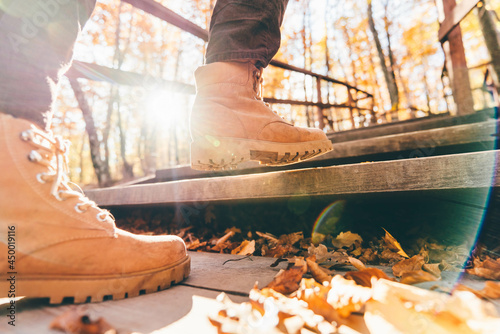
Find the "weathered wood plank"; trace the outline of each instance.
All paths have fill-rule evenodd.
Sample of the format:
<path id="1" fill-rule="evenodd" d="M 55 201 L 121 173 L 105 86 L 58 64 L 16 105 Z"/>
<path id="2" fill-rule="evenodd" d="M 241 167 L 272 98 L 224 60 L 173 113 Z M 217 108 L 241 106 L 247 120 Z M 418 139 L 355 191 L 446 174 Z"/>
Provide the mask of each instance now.
<path id="1" fill-rule="evenodd" d="M 443 147 L 480 143 L 484 146 L 482 150 L 494 149 L 495 133 L 496 135 L 500 123 L 496 121 L 483 122 L 428 130 L 403 133 L 372 138 L 370 137 L 357 140 L 336 142 L 336 138 L 333 139 L 333 151 L 305 163 L 309 167 L 313 167 L 316 162 L 332 160 L 336 164 L 339 159 L 370 156 L 383 153 L 396 152 L 406 152 L 415 150 L 413 156 L 408 155 L 407 157 L 430 156 L 436 155 L 436 148 Z M 160 170 L 156 170 L 156 182 L 198 178 L 270 172 L 284 170 L 305 168 L 304 163 L 282 167 L 271 167 L 261 166 L 256 162 L 247 162 L 239 166 L 238 170 L 222 172 L 198 171 L 192 169 L 188 166 L 183 166 Z M 155 180 L 148 180 L 149 184 Z"/>
<path id="2" fill-rule="evenodd" d="M 82 308 L 93 320 L 102 317 L 117 329 L 119 333 L 151 333 L 157 331 L 161 333 L 217 333 L 216 328 L 210 325 L 207 317 L 219 306 L 215 299 L 220 292 L 183 286 L 174 286 L 167 290 L 129 299 L 77 306 Z M 60 332 L 49 329 L 50 323 L 58 316 L 75 307 L 74 305 L 51 306 L 44 304 L 39 304 L 21 312 L 18 306 L 15 329 L 8 326 L 6 321 L 0 322 L 0 333 L 23 333 L 54 334 Z M 248 298 L 229 295 L 234 302 L 245 302 Z M 18 302 L 17 306 L 27 305 L 26 303 Z M 177 331 L 168 331 L 172 326 Z"/>
<path id="3" fill-rule="evenodd" d="M 270 258 L 252 257 L 253 261 L 248 259 L 227 263 L 231 265 L 221 271 L 221 264 L 228 259 L 243 258 L 238 256 L 209 253 L 191 253 L 193 261 L 192 266 L 192 272 L 189 280 L 197 282 L 205 288 L 197 288 L 184 285 L 178 285 L 164 291 L 123 300 L 88 304 L 77 306 L 82 308 L 93 320 L 101 316 L 121 333 L 207 333 L 217 333 L 216 328 L 209 323 L 208 316 L 217 313 L 220 304 L 214 299 L 221 291 L 227 290 L 227 284 L 237 286 L 236 290 L 244 290 L 247 294 L 251 287 L 246 286 L 249 280 L 246 275 L 251 274 L 254 278 L 262 274 L 260 288 L 266 285 L 277 269 L 268 267 L 275 259 Z M 0 333 L 29 333 L 46 334 L 59 333 L 49 329 L 49 325 L 55 317 L 75 307 L 71 305 L 50 306 L 46 302 L 36 299 L 17 301 L 17 316 L 15 329 L 7 325 L 6 321 L 0 322 Z M 418 284 L 423 288 L 429 288 L 436 284 L 445 289 L 451 289 L 457 280 L 470 287 L 480 290 L 484 285 L 484 280 L 470 275 L 451 272 L 443 272 L 441 281 Z M 363 329 L 362 317 L 357 315 L 357 322 L 351 324 L 362 333 L 369 333 Z M 247 296 L 229 295 L 230 299 L 236 302 L 244 302 L 248 300 Z M 379 268 L 392 277 L 392 270 L 390 266 L 369 266 Z M 339 268 L 336 273 L 342 275 L 353 267 Z M 9 299 L 0 299 L 1 306 Z M 494 305 L 499 311 L 500 305 L 497 301 Z M 4 310 L 0 315 L 6 315 Z M 231 280 L 225 279 L 230 277 L 232 272 Z"/>
<path id="4" fill-rule="evenodd" d="M 485 121 L 488 119 L 488 115 L 484 112 L 479 112 L 471 115 L 457 116 L 450 116 L 446 114 L 403 121 L 370 126 L 371 127 L 361 128 L 338 132 L 332 132 L 327 134 L 329 138 L 335 143 L 346 141 L 356 140 L 388 135 L 432 129 L 437 128 L 468 124 Z"/>
<path id="5" fill-rule="evenodd" d="M 192 256 L 192 269 L 190 277 L 182 283 L 182 285 L 228 292 L 230 293 L 247 295 L 257 282 L 260 289 L 267 286 L 273 279 L 280 269 L 286 269 L 286 263 L 282 263 L 273 268 L 269 266 L 274 263 L 276 259 L 267 257 L 246 257 L 237 255 L 196 252 L 189 252 Z"/>
<path id="6" fill-rule="evenodd" d="M 132 186 L 128 187 L 91 190 L 87 192 L 87 196 L 102 206 L 162 204 L 166 203 L 220 201 L 257 199 L 284 198 L 303 195 L 317 196 L 344 194 L 450 189 L 473 188 L 500 186 L 500 178 L 497 171 L 497 162 L 500 158 L 500 151 L 490 151 L 414 159 L 400 160 L 286 171 L 274 172 L 262 174 L 199 179 Z"/>
<path id="7" fill-rule="evenodd" d="M 412 132 L 358 140 L 338 143 L 333 143 L 333 151 L 315 159 L 318 160 L 326 160 L 330 159 L 361 156 L 365 155 L 421 149 L 425 150 L 429 156 L 435 148 L 448 146 L 482 142 L 490 142 L 493 149 L 493 142 L 497 139 L 493 136 L 498 132 L 499 121 L 489 121 L 487 122 L 477 123 Z"/>
<path id="8" fill-rule="evenodd" d="M 207 318 L 218 304 L 213 299 L 221 292 L 226 292 L 234 302 L 242 302 L 248 300 L 246 296 L 258 280 L 260 289 L 270 282 L 279 270 L 287 266 L 283 263 L 274 269 L 269 266 L 276 260 L 272 258 L 254 257 L 250 259 L 235 255 L 191 252 L 192 264 L 192 271 L 187 280 L 178 285 L 164 291 L 123 300 L 89 304 L 84 306 L 90 315 L 97 317 L 103 317 L 111 324 L 128 333 L 132 332 L 149 333 L 156 330 L 167 333 L 212 333 L 216 333 L 215 328 L 210 325 Z M 48 329 L 50 322 L 56 317 L 72 307 L 73 305 L 51 306 L 39 299 L 22 301 L 17 302 L 17 321 L 14 333 L 55 333 Z M 0 326 L 0 333 L 9 333 L 9 327 L 6 321 L 1 321 Z M 226 260 L 237 260 L 241 261 L 231 261 L 224 264 Z"/>

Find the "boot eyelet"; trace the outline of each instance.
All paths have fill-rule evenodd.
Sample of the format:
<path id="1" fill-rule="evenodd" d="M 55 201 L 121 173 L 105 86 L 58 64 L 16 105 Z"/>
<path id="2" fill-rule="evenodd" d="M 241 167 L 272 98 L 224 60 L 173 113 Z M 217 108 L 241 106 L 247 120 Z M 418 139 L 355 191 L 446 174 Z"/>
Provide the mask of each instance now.
<path id="1" fill-rule="evenodd" d="M 38 162 L 42 160 L 43 159 L 41 155 L 38 151 L 34 150 L 33 150 L 29 153 L 28 158 L 31 162 Z"/>
<path id="2" fill-rule="evenodd" d="M 84 213 L 88 210 L 84 210 L 79 207 L 84 204 L 82 203 L 77 203 L 74 207 L 75 211 L 79 213 Z"/>
<path id="3" fill-rule="evenodd" d="M 22 140 L 26 141 L 30 140 L 31 136 L 32 133 L 28 130 L 21 132 L 20 136 Z"/>
<path id="4" fill-rule="evenodd" d="M 46 173 L 40 173 L 36 175 L 36 178 L 39 183 L 43 184 L 47 183 L 46 182 L 43 178 L 44 175 L 45 177 Z"/>
<path id="5" fill-rule="evenodd" d="M 101 222 L 105 222 L 107 218 L 107 214 L 106 214 L 103 212 L 99 213 L 96 216 L 97 219 Z M 101 215 L 105 215 L 104 219 L 103 217 L 102 219 Z"/>
<path id="6" fill-rule="evenodd" d="M 60 190 L 56 193 L 55 198 L 59 201 L 65 201 L 66 199 L 60 196 L 60 195 L 65 192 L 62 190 Z"/>

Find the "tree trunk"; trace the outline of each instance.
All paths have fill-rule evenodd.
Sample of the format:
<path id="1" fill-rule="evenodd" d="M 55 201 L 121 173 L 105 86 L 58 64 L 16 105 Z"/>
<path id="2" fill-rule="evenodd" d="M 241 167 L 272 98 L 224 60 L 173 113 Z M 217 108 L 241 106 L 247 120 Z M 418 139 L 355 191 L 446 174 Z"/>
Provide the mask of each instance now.
<path id="1" fill-rule="evenodd" d="M 446 59 L 446 67 L 453 94 L 453 98 L 456 104 L 458 115 L 474 114 L 474 105 L 466 59 L 461 30 L 460 26 L 458 24 L 448 35 L 448 40 L 442 44 Z M 442 7 L 438 6 L 440 21 L 443 22 L 446 17 L 451 17 L 453 14 L 453 10 L 456 5 L 456 0 L 441 0 Z"/>
<path id="2" fill-rule="evenodd" d="M 111 111 L 116 104 L 116 106 L 118 117 L 117 123 L 119 131 L 120 143 L 120 155 L 122 162 L 123 179 L 128 180 L 133 179 L 134 175 L 133 170 L 133 165 L 127 162 L 126 153 L 126 136 L 124 129 L 120 107 L 120 95 L 119 88 L 112 90 L 110 97 Z M 114 62 L 117 69 L 121 69 L 126 54 L 130 44 L 132 24 L 130 24 L 126 42 L 123 52 L 120 48 L 121 20 L 122 4 L 121 1 L 119 8 L 118 18 L 115 35 L 115 45 Z"/>
<path id="3" fill-rule="evenodd" d="M 399 97 L 399 90 L 397 85 L 395 71 L 399 70 L 396 66 L 395 59 L 392 48 L 391 44 L 390 31 L 390 22 L 388 16 L 389 0 L 387 0 L 385 4 L 385 11 L 384 24 L 386 35 L 388 45 L 387 47 L 388 51 L 388 55 L 390 66 L 388 69 L 389 75 L 391 82 L 393 93 L 396 100 L 397 107 L 396 110 L 399 109 L 400 100 Z M 407 95 L 407 100 L 408 105 L 411 105 Z M 400 78 L 402 79 L 400 73 L 398 73 Z M 401 82 L 401 84 L 404 85 L 403 80 Z M 403 91 L 406 88 L 403 86 Z M 405 91 L 408 92 L 408 90 Z"/>
<path id="4" fill-rule="evenodd" d="M 101 144 L 98 137 L 91 109 L 82 90 L 80 85 L 76 79 L 69 79 L 70 83 L 82 113 L 86 126 L 86 130 L 88 134 L 91 158 L 98 181 L 99 187 L 105 187 L 111 185 L 112 181 L 109 170 L 109 166 L 108 162 L 102 159 L 101 150 Z"/>
<path id="5" fill-rule="evenodd" d="M 376 29 L 375 24 L 373 17 L 372 4 L 372 0 L 367 0 L 368 6 L 368 20 L 369 26 L 373 36 L 380 63 L 388 91 L 390 96 L 391 104 L 391 111 L 396 111 L 399 107 L 399 100 L 398 89 L 396 83 L 394 79 L 394 73 L 391 74 L 386 64 L 386 60 L 384 52 L 382 48 L 378 33 Z"/>
<path id="6" fill-rule="evenodd" d="M 486 9 L 485 5 L 481 6 L 483 7 L 478 8 L 478 14 L 482 32 L 486 43 L 487 48 L 489 52 L 492 64 L 493 69 L 496 75 L 498 81 L 500 78 L 500 47 L 499 34 L 496 28 L 495 19 L 497 19 L 494 12 Z M 499 95 L 500 93 L 500 87 L 496 81 L 496 88 Z"/>
<path id="7" fill-rule="evenodd" d="M 119 92 L 117 93 L 118 99 L 117 98 L 118 122 L 118 126 L 120 138 L 120 155 L 122 160 L 123 166 L 122 171 L 123 169 L 123 179 L 128 180 L 133 179 L 134 175 L 133 170 L 133 165 L 129 164 L 126 157 L 126 135 L 123 128 L 122 116 L 120 112 L 120 107 Z"/>
<path id="8" fill-rule="evenodd" d="M 307 60 L 308 58 L 308 51 L 310 52 L 308 41 L 307 28 L 307 18 L 309 7 L 309 1 L 304 1 L 303 24 L 301 33 L 303 48 L 304 65 L 304 69 L 309 69 Z M 311 123 L 311 119 L 309 111 L 309 106 L 305 106 L 305 113 L 306 117 L 307 127 L 314 126 Z M 303 83 L 304 89 L 305 101 L 309 101 L 309 96 L 306 79 L 305 73 L 303 77 L 304 78 Z"/>

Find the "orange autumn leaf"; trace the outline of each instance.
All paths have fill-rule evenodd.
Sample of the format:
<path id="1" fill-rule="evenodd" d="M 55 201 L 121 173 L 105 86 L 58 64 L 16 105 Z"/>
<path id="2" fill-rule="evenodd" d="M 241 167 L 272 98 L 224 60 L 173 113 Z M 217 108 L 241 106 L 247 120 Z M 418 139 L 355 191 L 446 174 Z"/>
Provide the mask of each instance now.
<path id="1" fill-rule="evenodd" d="M 344 276 L 346 279 L 350 279 L 356 282 L 356 284 L 366 287 L 372 287 L 371 280 L 374 277 L 378 279 L 383 278 L 389 280 L 391 280 L 383 271 L 377 268 L 367 268 L 362 270 L 356 271 L 347 272 Z"/>
<path id="2" fill-rule="evenodd" d="M 420 255 L 416 255 L 411 258 L 407 259 L 405 259 L 395 264 L 392 268 L 394 276 L 399 277 L 400 277 L 406 272 L 421 270 L 423 265 L 425 264 L 424 256 Z"/>
<path id="3" fill-rule="evenodd" d="M 299 288 L 299 284 L 302 279 L 303 275 L 307 272 L 307 264 L 305 260 L 296 259 L 295 264 L 291 267 L 285 270 L 280 271 L 275 277 L 272 282 L 268 284 L 267 288 L 273 289 L 275 291 L 284 294 L 289 294 L 295 291 Z"/>
<path id="4" fill-rule="evenodd" d="M 442 267 L 440 263 L 435 263 L 433 264 L 424 264 L 422 267 L 423 270 L 432 274 L 436 277 L 439 278 L 441 277 L 441 267 Z"/>
<path id="5" fill-rule="evenodd" d="M 330 290 L 327 297 L 327 302 L 338 312 L 341 317 L 346 318 L 350 316 L 354 312 L 358 312 L 372 296 L 372 289 L 359 285 L 354 281 L 343 277 L 337 274 L 331 281 L 329 286 Z"/>
<path id="6" fill-rule="evenodd" d="M 482 261 L 476 258 L 474 261 L 474 267 L 467 270 L 467 273 L 480 277 L 491 280 L 500 280 L 500 259 L 494 260 L 487 258 L 486 260 Z"/>
<path id="7" fill-rule="evenodd" d="M 482 291 L 487 298 L 494 299 L 499 299 L 500 297 L 500 282 L 489 281 L 485 281 L 485 286 Z"/>
<path id="8" fill-rule="evenodd" d="M 55 318 L 51 323 L 49 328 L 71 334 L 116 334 L 116 330 L 102 318 L 98 318 L 97 320 L 91 320 L 83 311 L 73 308 Z"/>
<path id="9" fill-rule="evenodd" d="M 485 284 L 484 288 L 481 290 L 477 290 L 464 285 L 459 283 L 455 286 L 454 291 L 468 291 L 480 298 L 487 299 L 499 299 L 500 297 L 500 282 L 488 281 L 486 281 Z"/>
<path id="10" fill-rule="evenodd" d="M 388 231 L 383 228 L 386 233 L 386 234 L 383 238 L 384 242 L 385 242 L 389 249 L 404 257 L 409 258 L 409 256 L 405 253 L 400 244 Z"/>
<path id="11" fill-rule="evenodd" d="M 349 262 L 358 270 L 362 270 L 367 268 L 366 267 L 363 262 L 362 262 L 358 259 L 352 257 L 348 257 Z"/>
<path id="12" fill-rule="evenodd" d="M 231 251 L 231 254 L 242 255 L 252 255 L 255 251 L 255 240 L 250 241 L 246 240 L 245 240 L 236 248 Z"/>
<path id="13" fill-rule="evenodd" d="M 437 280 L 437 277 L 430 273 L 422 270 L 417 270 L 413 271 L 407 271 L 402 274 L 400 281 L 400 283 L 412 285 L 424 282 L 433 281 Z"/>
<path id="14" fill-rule="evenodd" d="M 340 322 L 340 317 L 338 312 L 334 309 L 332 305 L 327 302 L 327 296 L 330 289 L 318 283 L 313 279 L 303 279 L 301 282 L 300 287 L 297 291 L 297 298 L 304 301 L 308 304 L 308 308 L 320 315 L 324 317 L 327 321 L 332 322 L 334 321 L 338 323 Z"/>
<path id="15" fill-rule="evenodd" d="M 320 284 L 326 281 L 328 282 L 330 281 L 332 277 L 320 266 L 316 263 L 316 259 L 315 256 L 311 256 L 306 259 L 307 265 L 310 272 L 314 279 Z"/>

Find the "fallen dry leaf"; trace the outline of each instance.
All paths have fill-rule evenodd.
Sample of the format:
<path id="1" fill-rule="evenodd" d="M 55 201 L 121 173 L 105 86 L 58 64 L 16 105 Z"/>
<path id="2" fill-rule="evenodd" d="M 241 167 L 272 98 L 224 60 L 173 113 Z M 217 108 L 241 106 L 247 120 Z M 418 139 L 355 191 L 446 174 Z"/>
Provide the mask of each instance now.
<path id="1" fill-rule="evenodd" d="M 335 248 L 349 247 L 355 244 L 356 241 L 362 242 L 362 239 L 360 235 L 349 231 L 347 232 L 341 232 L 336 238 L 332 240 L 332 243 Z"/>
<path id="2" fill-rule="evenodd" d="M 332 305 L 327 302 L 327 297 L 330 289 L 317 282 L 313 279 L 303 279 L 301 282 L 300 287 L 297 291 L 296 295 L 299 300 L 303 300 L 307 303 L 309 308 L 314 311 L 314 313 L 318 314 L 324 317 L 327 321 L 340 323 L 340 316 L 338 312 L 334 309 Z"/>
<path id="3" fill-rule="evenodd" d="M 246 240 L 245 240 L 236 248 L 231 251 L 231 254 L 242 255 L 252 255 L 255 251 L 255 240 L 250 241 Z"/>
<path id="4" fill-rule="evenodd" d="M 336 275 L 332 279 L 329 286 L 330 290 L 327 296 L 327 302 L 338 312 L 341 317 L 346 318 L 354 312 L 358 312 L 372 296 L 372 289 L 358 285 L 354 281 L 346 279 L 340 275 Z"/>
<path id="5" fill-rule="evenodd" d="M 436 276 L 428 272 L 421 270 L 416 270 L 414 271 L 407 271 L 403 272 L 402 277 L 401 275 L 400 283 L 412 285 L 424 282 L 435 281 L 438 279 Z"/>
<path id="6" fill-rule="evenodd" d="M 298 242 L 304 238 L 302 232 L 297 232 L 293 233 L 284 235 L 281 235 L 278 240 L 280 244 L 284 244 L 292 246 L 293 245 Z"/>
<path id="7" fill-rule="evenodd" d="M 328 253 L 326 260 L 321 262 L 321 265 L 331 269 L 332 268 L 338 267 L 342 267 L 349 264 L 350 263 L 348 257 L 348 255 L 344 252 L 338 251 L 336 251 L 332 253 Z"/>
<path id="8" fill-rule="evenodd" d="M 371 287 L 372 283 L 371 282 L 372 278 L 380 279 L 381 278 L 389 280 L 391 279 L 381 270 L 377 268 L 367 268 L 357 271 L 348 272 L 343 276 L 347 279 L 352 279 L 359 285 L 366 287 Z"/>
<path id="9" fill-rule="evenodd" d="M 485 287 L 483 288 L 483 292 L 486 297 L 492 299 L 499 299 L 500 297 L 500 282 L 488 281 L 485 282 Z"/>
<path id="10" fill-rule="evenodd" d="M 235 232 L 233 230 L 229 230 L 224 236 L 218 239 L 214 247 L 212 247 L 212 250 L 215 251 L 220 251 L 228 247 L 225 245 L 226 241 L 233 236 L 234 236 Z"/>
<path id="11" fill-rule="evenodd" d="M 62 331 L 68 334 L 116 334 L 116 330 L 102 318 L 98 318 L 97 320 L 92 320 L 80 309 L 72 308 L 55 318 L 51 323 L 49 327 L 52 329 Z"/>
<path id="12" fill-rule="evenodd" d="M 383 228 L 386 233 L 383 239 L 386 244 L 391 251 L 393 251 L 406 258 L 410 257 L 405 253 L 400 244 L 388 231 Z"/>
<path id="13" fill-rule="evenodd" d="M 379 256 L 378 256 L 381 262 L 394 263 L 398 262 L 406 258 L 397 253 L 390 250 L 391 249 L 386 249 L 379 254 Z"/>
<path id="14" fill-rule="evenodd" d="M 280 258 L 290 254 L 295 254 L 299 251 L 297 249 L 290 245 L 284 245 L 278 244 L 278 245 L 270 249 L 266 246 L 261 247 L 261 256 Z"/>
<path id="15" fill-rule="evenodd" d="M 361 261 L 364 263 L 371 263 L 377 260 L 377 255 L 373 249 L 371 248 L 366 248 L 359 259 Z"/>
<path id="16" fill-rule="evenodd" d="M 484 288 L 481 290 L 477 290 L 464 285 L 459 283 L 454 287 L 454 291 L 467 291 L 472 293 L 478 297 L 480 298 L 487 299 L 499 299 L 500 297 L 500 282 L 488 281 L 486 281 L 485 284 Z"/>
<path id="17" fill-rule="evenodd" d="M 305 260 L 296 259 L 294 264 L 289 268 L 285 270 L 281 270 L 267 286 L 267 288 L 272 289 L 280 293 L 285 294 L 289 294 L 295 291 L 299 288 L 299 284 L 302 279 L 303 275 L 307 272 L 307 264 Z"/>
<path id="18" fill-rule="evenodd" d="M 441 277 L 441 264 L 437 263 L 431 264 L 427 264 L 427 263 L 422 266 L 422 268 L 423 270 L 432 274 L 436 277 L 439 278 Z"/>
<path id="19" fill-rule="evenodd" d="M 325 269 L 318 265 L 314 256 L 309 256 L 306 260 L 308 268 L 311 273 L 311 274 L 316 281 L 321 284 L 326 281 L 328 282 L 330 281 L 332 277 L 327 273 Z"/>
<path id="20" fill-rule="evenodd" d="M 257 231 L 256 234 L 261 237 L 269 241 L 271 245 L 274 245 L 279 243 L 279 240 L 273 235 L 269 233 L 264 233 Z"/>
<path id="21" fill-rule="evenodd" d="M 321 262 L 326 259 L 329 253 L 327 247 L 323 244 L 318 245 L 317 247 L 311 244 L 311 245 L 308 249 L 308 256 L 315 256 L 318 262 Z"/>
<path id="22" fill-rule="evenodd" d="M 491 258 L 487 258 L 486 260 L 482 261 L 476 258 L 473 262 L 474 262 L 474 267 L 471 269 L 467 269 L 467 273 L 491 280 L 500 280 L 500 258 L 496 260 L 492 260 Z"/>
<path id="23" fill-rule="evenodd" d="M 442 334 L 488 334 L 497 333 L 500 325 L 500 320 L 495 309 L 491 304 L 485 303 L 469 292 L 458 292 L 452 296 L 386 280 L 379 280 L 374 283 L 372 298 L 367 302 L 364 316 L 365 322 L 371 334 L 419 334 L 423 333 Z"/>
<path id="24" fill-rule="evenodd" d="M 358 270 L 362 270 L 367 268 L 366 267 L 361 261 L 357 259 L 352 257 L 348 257 L 349 262 Z"/>
<path id="25" fill-rule="evenodd" d="M 399 277 L 401 277 L 405 272 L 421 270 L 423 265 L 425 264 L 424 256 L 420 255 L 416 255 L 411 258 L 407 259 L 405 259 L 393 265 L 392 269 L 393 271 L 394 276 Z"/>
<path id="26" fill-rule="evenodd" d="M 271 289 L 266 288 L 259 290 L 255 288 L 250 291 L 249 297 L 251 305 L 257 311 L 268 319 L 267 324 L 272 323 L 272 314 L 277 312 L 278 319 L 275 319 L 276 327 L 281 330 L 280 333 L 336 333 L 336 328 L 332 323 L 325 321 L 324 317 L 315 313 L 306 302 L 297 298 L 289 298 Z M 255 330 L 251 333 L 268 333 L 264 327 L 260 330 Z M 243 331 L 238 331 L 238 333 L 243 333 Z M 256 323 L 254 318 L 252 322 Z M 301 329 L 299 325 L 304 326 Z M 270 333 L 273 333 L 271 328 Z"/>

